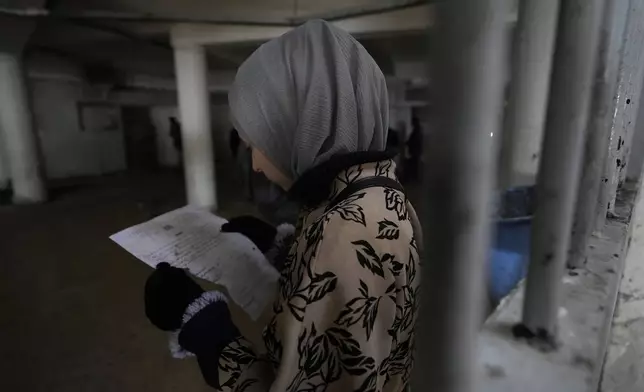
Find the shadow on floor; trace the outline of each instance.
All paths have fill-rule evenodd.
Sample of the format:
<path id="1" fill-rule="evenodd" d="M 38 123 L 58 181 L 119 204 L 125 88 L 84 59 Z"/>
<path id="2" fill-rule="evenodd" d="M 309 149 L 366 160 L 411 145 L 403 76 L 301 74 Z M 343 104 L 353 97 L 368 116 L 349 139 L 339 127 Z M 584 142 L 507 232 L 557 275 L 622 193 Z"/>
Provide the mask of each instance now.
<path id="1" fill-rule="evenodd" d="M 48 204 L 33 206 L 0 206 L 0 308 L 4 312 L 0 322 L 0 334 L 3 338 L 0 360 L 0 391 L 138 391 L 208 391 L 193 360 L 174 360 L 169 355 L 164 334 L 153 327 L 144 316 L 142 298 L 143 285 L 151 269 L 109 241 L 108 236 L 122 229 L 183 205 L 183 184 L 179 174 L 163 172 L 148 176 L 131 176 L 119 175 L 99 178 L 93 184 L 69 188 Z M 244 206 L 230 197 L 228 204 L 241 211 Z"/>

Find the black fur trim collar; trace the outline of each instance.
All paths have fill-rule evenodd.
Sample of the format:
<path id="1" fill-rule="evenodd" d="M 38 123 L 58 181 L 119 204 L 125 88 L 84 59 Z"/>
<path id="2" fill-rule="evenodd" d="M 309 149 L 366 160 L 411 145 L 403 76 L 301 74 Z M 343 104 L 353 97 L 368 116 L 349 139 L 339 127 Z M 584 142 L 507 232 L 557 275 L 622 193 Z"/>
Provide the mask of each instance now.
<path id="1" fill-rule="evenodd" d="M 387 151 L 365 151 L 338 155 L 333 157 L 327 161 L 320 164 L 306 171 L 292 186 L 288 193 L 289 198 L 300 203 L 305 207 L 316 207 L 327 199 L 329 195 L 332 182 L 339 173 L 352 166 L 368 163 L 391 159 L 395 156 L 395 152 Z"/>

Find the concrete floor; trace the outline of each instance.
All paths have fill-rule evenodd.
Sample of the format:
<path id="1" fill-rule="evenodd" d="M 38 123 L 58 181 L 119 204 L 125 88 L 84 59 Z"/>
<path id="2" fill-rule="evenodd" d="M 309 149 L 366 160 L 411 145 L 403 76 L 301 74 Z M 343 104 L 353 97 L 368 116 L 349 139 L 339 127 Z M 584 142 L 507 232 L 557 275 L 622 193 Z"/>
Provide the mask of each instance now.
<path id="1" fill-rule="evenodd" d="M 151 270 L 108 239 L 108 235 L 184 204 L 182 180 L 177 173 L 160 173 L 153 175 L 119 175 L 90 180 L 81 186 L 65 187 L 53 193 L 54 200 L 42 206 L 0 206 L 0 335 L 3 339 L 0 360 L 0 391 L 138 391 L 210 391 L 204 383 L 194 360 L 174 360 L 168 353 L 165 334 L 155 329 L 143 315 L 143 285 Z M 232 202 L 221 205 L 232 215 L 242 207 Z"/>

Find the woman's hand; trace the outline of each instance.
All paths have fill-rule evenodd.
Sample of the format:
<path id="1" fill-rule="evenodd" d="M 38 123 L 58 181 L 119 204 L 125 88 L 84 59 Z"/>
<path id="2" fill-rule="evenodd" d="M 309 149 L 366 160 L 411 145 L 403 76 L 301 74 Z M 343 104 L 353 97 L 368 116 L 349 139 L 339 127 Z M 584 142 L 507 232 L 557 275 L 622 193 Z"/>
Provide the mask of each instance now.
<path id="1" fill-rule="evenodd" d="M 219 357 L 224 348 L 242 336 L 232 320 L 225 297 L 220 291 L 209 291 L 200 296 L 197 300 L 190 304 L 184 315 L 184 323 L 178 335 L 178 343 L 180 347 L 195 355 L 204 379 L 212 387 L 220 391 L 219 376 Z"/>
<path id="2" fill-rule="evenodd" d="M 185 311 L 189 304 L 190 304 L 203 294 L 204 290 L 186 274 L 184 270 L 171 266 L 166 262 L 158 264 L 156 269 L 146 281 L 144 294 L 145 310 L 146 315 L 151 322 L 160 329 L 166 331 L 174 331 L 179 329 L 182 325 L 182 319 Z"/>
<path id="3" fill-rule="evenodd" d="M 277 232 L 277 229 L 270 224 L 265 222 L 262 220 L 252 216 L 241 216 L 232 219 L 221 227 L 222 232 L 230 232 L 239 233 L 245 236 L 253 242 L 259 249 L 263 253 L 265 253 L 273 246 Z"/>
<path id="4" fill-rule="evenodd" d="M 179 331 L 178 335 L 172 334 L 182 349 L 196 355 L 198 363 L 205 381 L 214 388 L 220 389 L 218 371 L 219 356 L 224 347 L 239 337 L 240 333 L 232 321 L 224 294 L 218 291 L 212 291 L 206 292 L 181 269 L 171 266 L 167 263 L 160 263 L 147 281 L 145 287 L 145 311 L 148 318 L 155 326 L 166 331 Z"/>

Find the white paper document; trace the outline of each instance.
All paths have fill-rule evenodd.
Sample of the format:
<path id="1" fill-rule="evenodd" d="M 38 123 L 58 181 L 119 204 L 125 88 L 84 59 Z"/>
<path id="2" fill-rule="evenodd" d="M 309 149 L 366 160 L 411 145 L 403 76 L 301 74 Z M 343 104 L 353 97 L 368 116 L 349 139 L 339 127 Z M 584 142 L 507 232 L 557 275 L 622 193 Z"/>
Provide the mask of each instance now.
<path id="1" fill-rule="evenodd" d="M 239 305 L 252 319 L 257 320 L 263 311 L 272 302 L 279 274 L 270 264 L 265 257 L 249 239 L 239 233 L 221 233 L 221 226 L 228 221 L 207 211 L 189 205 L 157 217 L 147 222 L 134 226 L 112 235 L 110 239 L 147 264 L 153 267 L 162 262 L 166 262 L 175 267 L 187 269 L 194 275 L 225 287 L 233 301 Z"/>

